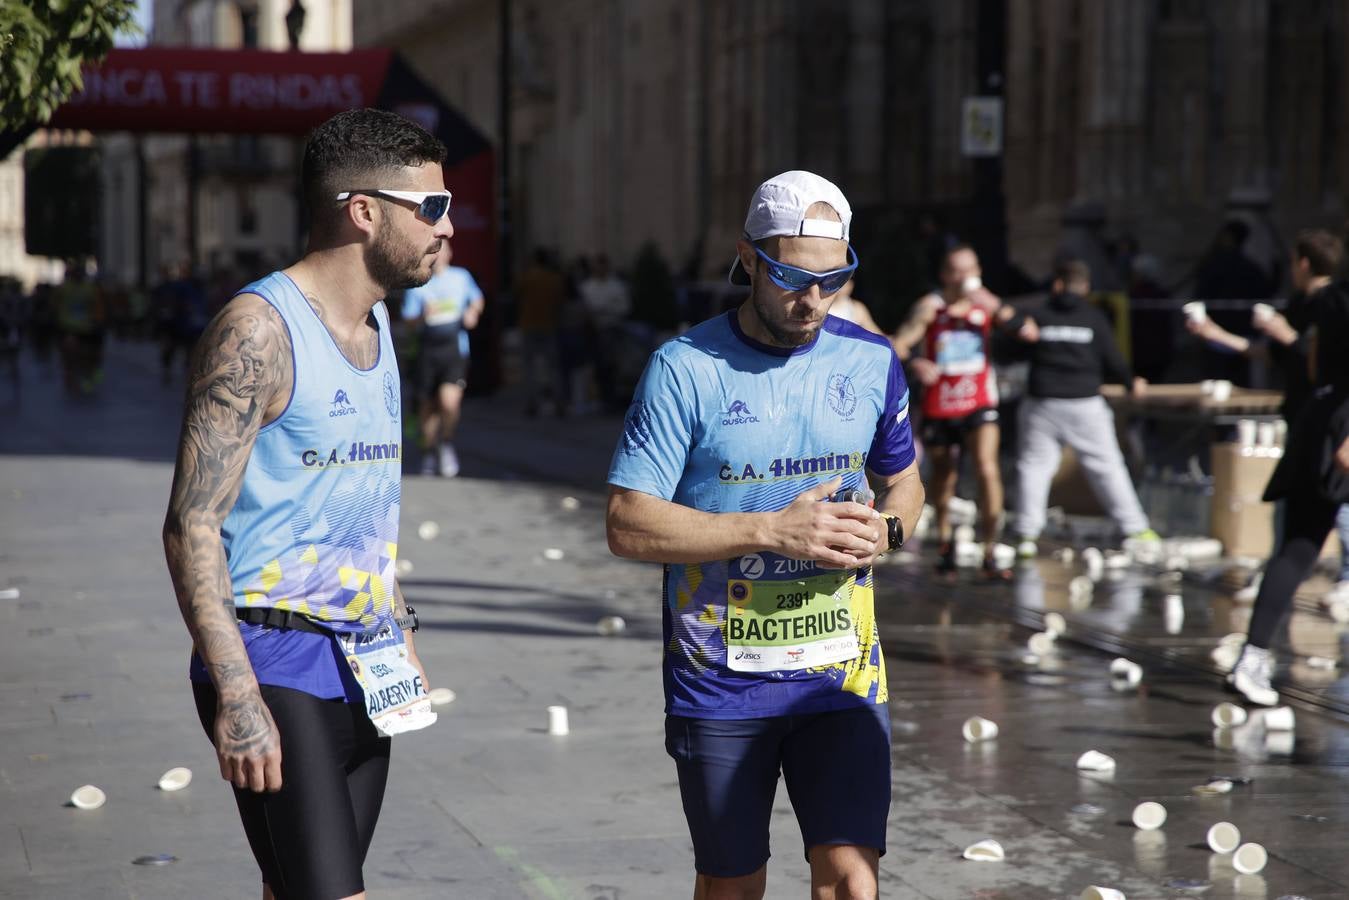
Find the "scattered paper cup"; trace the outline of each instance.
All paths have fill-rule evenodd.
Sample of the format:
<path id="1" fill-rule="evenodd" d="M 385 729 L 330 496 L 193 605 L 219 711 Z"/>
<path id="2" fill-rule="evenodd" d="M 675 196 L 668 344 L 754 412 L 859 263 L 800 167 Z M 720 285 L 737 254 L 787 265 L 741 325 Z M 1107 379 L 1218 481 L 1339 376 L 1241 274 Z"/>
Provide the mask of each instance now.
<path id="1" fill-rule="evenodd" d="M 1120 891 L 1112 888 L 1099 886 L 1090 886 L 1082 892 L 1078 900 L 1126 900 L 1126 896 Z"/>
<path id="2" fill-rule="evenodd" d="M 1182 306 L 1183 313 L 1192 322 L 1196 324 L 1201 324 L 1206 321 L 1208 317 L 1205 303 L 1202 301 L 1191 301 Z"/>
<path id="3" fill-rule="evenodd" d="M 1075 556 L 1073 548 L 1068 547 L 1064 547 L 1055 551 L 1053 555 L 1060 563 L 1068 564 L 1072 562 Z"/>
<path id="4" fill-rule="evenodd" d="M 1185 618 L 1183 599 L 1178 595 L 1170 595 L 1165 598 L 1163 614 L 1164 628 L 1167 634 L 1174 635 L 1178 634 L 1183 630 Z"/>
<path id="5" fill-rule="evenodd" d="M 17 600 L 20 596 L 20 592 L 18 588 L 11 587 L 9 588 L 0 589 L 0 601 Z"/>
<path id="6" fill-rule="evenodd" d="M 548 721 L 548 735 L 563 736 L 569 734 L 568 710 L 565 706 L 556 705 L 547 707 Z"/>
<path id="7" fill-rule="evenodd" d="M 546 548 L 543 552 L 544 558 L 553 561 L 558 561 L 563 559 L 565 555 L 564 550 L 557 548 Z"/>
<path id="8" fill-rule="evenodd" d="M 1069 585 L 1070 594 L 1075 596 L 1080 595 L 1090 595 L 1094 590 L 1094 584 L 1091 578 L 1084 575 L 1074 576 Z"/>
<path id="9" fill-rule="evenodd" d="M 1028 641 L 1028 647 L 1030 652 L 1038 656 L 1044 656 L 1054 652 L 1054 648 L 1056 636 L 1052 633 L 1048 632 L 1040 632 L 1032 635 Z"/>
<path id="10" fill-rule="evenodd" d="M 1210 658 L 1222 672 L 1229 672 L 1235 667 L 1240 655 L 1240 648 L 1229 645 L 1220 645 L 1210 652 Z"/>
<path id="11" fill-rule="evenodd" d="M 1076 768 L 1083 771 L 1102 772 L 1113 771 L 1116 766 L 1115 759 L 1099 751 L 1089 750 L 1082 754 L 1076 762 Z"/>
<path id="12" fill-rule="evenodd" d="M 433 521 L 424 521 L 418 527 L 418 535 L 422 540 L 427 541 L 433 540 L 439 535 L 440 531 L 439 525 Z"/>
<path id="13" fill-rule="evenodd" d="M 192 779 L 192 771 L 185 767 L 175 767 L 164 773 L 158 781 L 158 786 L 161 791 L 172 792 L 180 790 L 188 786 Z"/>
<path id="14" fill-rule="evenodd" d="M 1278 707 L 1271 709 L 1265 710 L 1259 715 L 1266 731 L 1292 731 L 1295 727 L 1295 718 L 1293 710 L 1289 707 Z"/>
<path id="15" fill-rule="evenodd" d="M 1218 822 L 1207 831 L 1206 840 L 1211 850 L 1215 853 L 1224 854 L 1233 853 L 1241 844 L 1241 837 L 1239 829 L 1234 824 L 1227 822 Z"/>
<path id="16" fill-rule="evenodd" d="M 1294 732 L 1290 731 L 1279 731 L 1275 732 L 1266 732 L 1264 738 L 1264 748 L 1266 753 L 1270 755 L 1280 755 L 1287 756 L 1293 753 L 1296 744 Z"/>
<path id="17" fill-rule="evenodd" d="M 960 525 L 955 528 L 954 533 L 954 541 L 958 544 L 966 544 L 974 542 L 976 536 L 974 527 L 970 525 Z"/>
<path id="18" fill-rule="evenodd" d="M 1252 308 L 1252 323 L 1257 326 L 1262 325 L 1267 322 L 1274 316 L 1276 311 L 1272 305 L 1265 303 L 1256 303 Z"/>
<path id="19" fill-rule="evenodd" d="M 456 695 L 453 690 L 445 687 L 439 687 L 431 690 L 428 695 L 428 699 L 431 704 L 436 706 L 447 705 L 456 699 Z"/>
<path id="20" fill-rule="evenodd" d="M 624 631 L 626 626 L 625 620 L 621 616 L 612 615 L 600 618 L 597 623 L 597 631 L 602 636 L 614 636 Z"/>
<path id="21" fill-rule="evenodd" d="M 91 784 L 86 784 L 76 789 L 72 794 L 69 801 L 72 806 L 82 810 L 91 810 L 98 809 L 106 803 L 106 794 L 99 788 Z"/>
<path id="22" fill-rule="evenodd" d="M 1256 442 L 1257 446 L 1266 447 L 1272 447 L 1275 445 L 1276 437 L 1275 427 L 1273 422 L 1259 422 L 1257 426 L 1257 433 Z"/>
<path id="23" fill-rule="evenodd" d="M 1132 815 L 1132 821 L 1137 828 L 1146 831 L 1156 830 L 1164 824 L 1167 818 L 1167 811 L 1162 804 L 1148 800 L 1136 806 Z"/>
<path id="24" fill-rule="evenodd" d="M 1119 551 L 1112 551 L 1105 554 L 1103 558 L 1105 567 L 1109 569 L 1116 570 L 1127 568 L 1132 562 L 1132 558 L 1127 552 Z"/>
<path id="25" fill-rule="evenodd" d="M 1233 386 L 1231 381 L 1224 380 L 1215 381 L 1211 399 L 1216 402 L 1224 402 L 1230 399 Z"/>
<path id="26" fill-rule="evenodd" d="M 570 496 L 566 496 L 561 499 L 560 504 L 562 508 L 567 511 L 574 511 L 579 509 L 581 505 L 579 500 L 577 498 Z"/>
<path id="27" fill-rule="evenodd" d="M 1257 435 L 1257 422 L 1253 419 L 1239 419 L 1236 427 L 1237 439 L 1237 443 L 1243 446 L 1250 446 L 1255 443 Z"/>
<path id="28" fill-rule="evenodd" d="M 1233 868 L 1238 872 L 1245 875 L 1252 875 L 1261 872 L 1265 867 L 1268 861 L 1268 854 L 1264 847 L 1257 843 L 1246 843 L 1237 848 L 1232 859 Z"/>
<path id="29" fill-rule="evenodd" d="M 973 861 L 1002 861 L 1005 857 L 1005 850 L 996 840 L 986 839 L 971 845 L 964 850 L 962 855 L 965 859 Z"/>
<path id="30" fill-rule="evenodd" d="M 982 717 L 971 717 L 962 724 L 962 735 L 967 742 L 974 743 L 991 740 L 997 737 L 999 730 L 997 723 Z"/>
<path id="31" fill-rule="evenodd" d="M 1230 728 L 1239 726 L 1247 722 L 1248 714 L 1244 708 L 1234 703 L 1224 702 L 1214 707 L 1211 713 L 1211 721 L 1214 726 L 1220 728 Z"/>
<path id="32" fill-rule="evenodd" d="M 1309 668 L 1320 670 L 1335 670 L 1338 666 L 1338 660 L 1330 657 L 1310 656 L 1304 661 Z"/>
<path id="33" fill-rule="evenodd" d="M 1202 785 L 1197 785 L 1191 789 L 1193 793 L 1201 795 L 1222 795 L 1230 793 L 1233 788 L 1233 783 L 1228 779 L 1216 778 Z"/>
<path id="34" fill-rule="evenodd" d="M 1136 685 L 1141 682 L 1143 675 L 1143 670 L 1138 664 L 1121 657 L 1112 661 L 1110 668 L 1111 679 L 1125 681 L 1131 685 Z"/>
<path id="35" fill-rule="evenodd" d="M 1061 614 L 1057 612 L 1047 612 L 1044 617 L 1044 631 L 1057 637 L 1066 633 L 1067 625 L 1065 617 Z"/>

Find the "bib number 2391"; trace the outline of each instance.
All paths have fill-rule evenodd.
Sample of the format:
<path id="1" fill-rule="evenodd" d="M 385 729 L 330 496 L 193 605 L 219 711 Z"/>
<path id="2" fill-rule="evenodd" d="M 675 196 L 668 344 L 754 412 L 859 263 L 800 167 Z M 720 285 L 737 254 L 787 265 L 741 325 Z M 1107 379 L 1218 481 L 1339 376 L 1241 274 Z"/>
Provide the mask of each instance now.
<path id="1" fill-rule="evenodd" d="M 846 661 L 858 657 L 860 650 L 851 616 L 850 600 L 855 576 L 830 574 L 790 581 L 759 581 L 735 578 L 728 582 L 726 637 L 728 667 L 736 671 L 760 672 L 803 669 Z"/>
<path id="2" fill-rule="evenodd" d="M 387 736 L 428 727 L 436 721 L 438 715 L 431 710 L 427 687 L 423 682 L 420 670 L 409 660 L 403 632 L 397 627 L 386 625 L 377 632 L 365 634 L 342 634 L 339 638 L 348 663 L 364 693 L 367 714 L 378 730 Z"/>

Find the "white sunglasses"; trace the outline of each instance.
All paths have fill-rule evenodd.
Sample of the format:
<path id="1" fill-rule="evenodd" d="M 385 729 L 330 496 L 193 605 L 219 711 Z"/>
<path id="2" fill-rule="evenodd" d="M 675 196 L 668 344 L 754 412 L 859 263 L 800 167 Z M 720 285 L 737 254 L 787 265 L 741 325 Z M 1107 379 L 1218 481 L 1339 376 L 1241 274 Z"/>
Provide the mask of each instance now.
<path id="1" fill-rule="evenodd" d="M 452 196 L 450 191 L 423 192 L 377 189 L 355 189 L 337 194 L 335 199 L 341 201 L 347 200 L 357 195 L 372 195 L 383 196 L 410 202 L 417 204 L 417 215 L 433 223 L 437 222 L 448 213 Z"/>

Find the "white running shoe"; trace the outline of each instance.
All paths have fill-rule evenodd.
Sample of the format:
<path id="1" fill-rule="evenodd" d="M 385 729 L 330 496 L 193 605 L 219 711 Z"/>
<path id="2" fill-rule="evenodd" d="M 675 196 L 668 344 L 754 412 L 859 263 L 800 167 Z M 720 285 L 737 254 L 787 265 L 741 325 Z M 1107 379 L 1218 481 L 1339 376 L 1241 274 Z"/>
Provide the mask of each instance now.
<path id="1" fill-rule="evenodd" d="M 460 464 L 455 450 L 452 444 L 444 441 L 438 448 L 439 466 L 439 473 L 441 477 L 450 478 L 456 477 L 460 471 Z"/>
<path id="2" fill-rule="evenodd" d="M 1228 685 L 1248 701 L 1259 706 L 1271 707 L 1279 705 L 1279 697 L 1271 682 L 1274 663 L 1272 651 L 1246 644 L 1235 666 L 1227 678 Z"/>

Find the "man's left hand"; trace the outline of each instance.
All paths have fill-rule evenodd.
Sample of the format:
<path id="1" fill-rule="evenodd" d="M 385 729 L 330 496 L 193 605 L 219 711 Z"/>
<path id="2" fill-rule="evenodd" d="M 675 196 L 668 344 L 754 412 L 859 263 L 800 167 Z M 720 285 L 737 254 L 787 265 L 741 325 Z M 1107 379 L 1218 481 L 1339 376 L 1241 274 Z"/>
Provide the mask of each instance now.
<path id="1" fill-rule="evenodd" d="M 1349 472 L 1349 437 L 1340 445 L 1335 454 L 1335 464 L 1342 472 Z"/>

